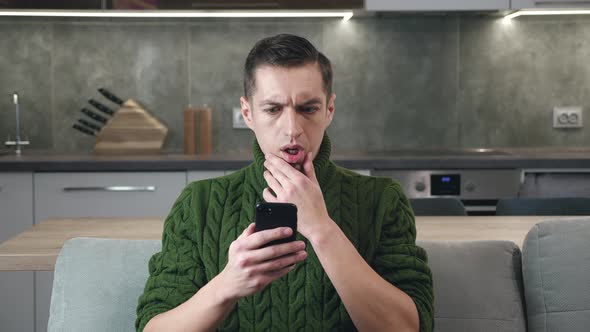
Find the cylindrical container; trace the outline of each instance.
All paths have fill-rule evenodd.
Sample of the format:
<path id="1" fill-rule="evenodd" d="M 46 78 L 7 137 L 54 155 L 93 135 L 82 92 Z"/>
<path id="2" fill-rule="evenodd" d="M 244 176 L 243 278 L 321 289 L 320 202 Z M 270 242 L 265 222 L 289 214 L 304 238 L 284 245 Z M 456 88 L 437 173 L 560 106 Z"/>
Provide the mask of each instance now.
<path id="1" fill-rule="evenodd" d="M 196 148 L 197 130 L 196 132 L 197 111 L 189 105 L 184 111 L 184 153 L 186 154 L 193 155 L 197 153 Z"/>
<path id="2" fill-rule="evenodd" d="M 212 154 L 212 109 L 206 105 L 199 108 L 199 154 Z"/>

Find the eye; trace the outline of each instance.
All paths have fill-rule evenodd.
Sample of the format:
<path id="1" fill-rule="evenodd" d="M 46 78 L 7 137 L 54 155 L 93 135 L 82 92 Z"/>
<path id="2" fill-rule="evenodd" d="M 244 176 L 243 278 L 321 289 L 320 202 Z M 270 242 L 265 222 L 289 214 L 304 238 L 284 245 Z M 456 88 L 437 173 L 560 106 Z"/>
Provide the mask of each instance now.
<path id="1" fill-rule="evenodd" d="M 311 114 L 319 110 L 319 108 L 315 106 L 311 106 L 309 107 L 299 107 L 299 111 L 303 113 L 310 114 Z"/>
<path id="2" fill-rule="evenodd" d="M 270 114 L 274 114 L 280 111 L 281 109 L 281 107 L 280 106 L 276 106 L 274 107 L 265 109 L 265 113 L 266 112 Z"/>

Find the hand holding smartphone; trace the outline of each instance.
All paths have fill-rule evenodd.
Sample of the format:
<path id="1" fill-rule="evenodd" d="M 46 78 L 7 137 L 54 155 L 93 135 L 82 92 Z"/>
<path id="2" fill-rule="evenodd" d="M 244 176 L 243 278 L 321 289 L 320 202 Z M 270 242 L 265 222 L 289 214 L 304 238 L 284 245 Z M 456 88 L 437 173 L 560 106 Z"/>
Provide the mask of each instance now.
<path id="1" fill-rule="evenodd" d="M 291 242 L 296 240 L 297 224 L 297 208 L 294 204 L 288 203 L 271 203 L 263 202 L 256 205 L 255 214 L 255 232 L 281 227 L 290 227 L 292 230 L 292 234 L 290 237 L 269 242 L 262 247 Z"/>

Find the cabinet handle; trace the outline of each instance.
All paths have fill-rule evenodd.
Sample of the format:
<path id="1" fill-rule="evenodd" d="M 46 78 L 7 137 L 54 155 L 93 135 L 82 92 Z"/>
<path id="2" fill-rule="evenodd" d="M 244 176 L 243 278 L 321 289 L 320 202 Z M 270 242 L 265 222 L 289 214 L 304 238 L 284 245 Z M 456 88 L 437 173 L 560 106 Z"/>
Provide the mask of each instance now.
<path id="1" fill-rule="evenodd" d="M 66 187 L 62 190 L 66 192 L 83 191 L 104 192 L 152 192 L 156 191 L 156 186 L 107 186 L 105 187 Z"/>

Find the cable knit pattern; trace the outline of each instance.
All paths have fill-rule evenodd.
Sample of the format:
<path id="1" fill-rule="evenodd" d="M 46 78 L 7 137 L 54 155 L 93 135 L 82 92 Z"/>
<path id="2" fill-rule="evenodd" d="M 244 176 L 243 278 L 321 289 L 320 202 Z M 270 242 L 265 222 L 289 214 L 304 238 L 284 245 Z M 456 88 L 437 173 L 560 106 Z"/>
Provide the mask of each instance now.
<path id="1" fill-rule="evenodd" d="M 136 330 L 142 331 L 148 321 L 158 314 L 172 309 L 186 301 L 227 265 L 229 246 L 253 220 L 255 204 L 262 201 L 262 191 L 267 186 L 262 174 L 264 170 L 264 156 L 258 144 L 253 142 L 254 162 L 247 167 L 224 177 L 194 182 L 184 189 L 174 204 L 165 222 L 162 240 L 162 250 L 151 258 L 148 265 L 149 275 L 144 291 L 138 300 Z M 314 161 L 314 166 L 330 217 L 335 221 L 366 261 L 385 279 L 408 294 L 415 301 L 419 314 L 421 331 L 431 331 L 433 327 L 433 301 L 432 276 L 426 262 L 426 252 L 415 244 L 416 233 L 413 212 L 399 185 L 390 179 L 364 176 L 337 166 L 329 160 L 331 147 L 329 137 L 325 135 L 318 154 Z M 291 272 L 257 294 L 242 299 L 218 329 L 222 331 L 356 331 L 355 327 L 336 291 L 320 264 L 318 258 L 309 242 L 298 234 L 298 238 L 307 242 L 308 258 Z"/>

